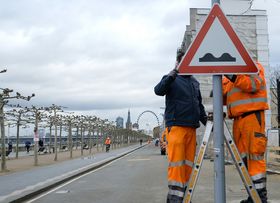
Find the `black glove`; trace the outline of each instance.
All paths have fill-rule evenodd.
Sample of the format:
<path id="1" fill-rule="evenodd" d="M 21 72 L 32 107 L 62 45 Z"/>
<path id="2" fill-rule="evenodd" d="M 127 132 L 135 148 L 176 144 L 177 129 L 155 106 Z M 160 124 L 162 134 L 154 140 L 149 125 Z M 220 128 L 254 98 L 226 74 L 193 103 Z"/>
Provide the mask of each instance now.
<path id="1" fill-rule="evenodd" d="M 169 76 L 173 78 L 174 80 L 177 76 L 178 71 L 175 69 L 174 69 L 170 71 L 168 75 Z"/>
<path id="2" fill-rule="evenodd" d="M 202 120 L 201 118 L 201 121 L 204 126 L 206 126 L 208 118 L 208 116 L 204 116 Z"/>
<path id="3" fill-rule="evenodd" d="M 207 120 L 213 121 L 213 112 L 209 112 L 207 116 Z M 223 118 L 226 118 L 226 114 L 227 113 L 223 112 Z"/>
<path id="4" fill-rule="evenodd" d="M 211 112 L 209 112 L 207 116 L 207 120 L 213 121 L 213 113 Z"/>
<path id="5" fill-rule="evenodd" d="M 209 97 L 212 98 L 213 96 L 213 90 L 211 90 L 210 93 Z"/>
<path id="6" fill-rule="evenodd" d="M 177 53 L 176 60 L 178 64 L 179 64 L 181 60 L 185 53 L 180 47 L 177 51 Z"/>
<path id="7" fill-rule="evenodd" d="M 230 81 L 234 83 L 237 77 L 236 75 L 223 75 L 230 80 Z"/>

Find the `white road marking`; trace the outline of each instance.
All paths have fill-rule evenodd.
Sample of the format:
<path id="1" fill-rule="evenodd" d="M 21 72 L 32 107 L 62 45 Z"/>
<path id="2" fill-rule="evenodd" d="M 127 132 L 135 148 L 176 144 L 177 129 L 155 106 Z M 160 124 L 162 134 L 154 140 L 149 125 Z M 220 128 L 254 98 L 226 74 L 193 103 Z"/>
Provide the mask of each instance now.
<path id="1" fill-rule="evenodd" d="M 147 161 L 152 159 L 128 159 L 130 160 L 126 160 L 129 161 Z"/>
<path id="2" fill-rule="evenodd" d="M 101 167 L 89 172 L 84 174 L 69 181 L 47 192 L 43 193 L 43 194 L 36 197 L 28 201 L 25 202 L 27 203 L 31 203 L 51 193 L 71 183 L 81 178 L 94 172 L 96 172 L 102 169 L 123 158 L 134 153 L 136 151 L 134 151 L 130 153 L 125 155 L 124 156 L 117 159 Z M 105 160 L 110 159 L 114 157 L 112 157 L 105 159 Z M 101 161 L 99 162 L 104 162 L 104 159 L 103 161 Z M 122 154 L 124 154 L 123 152 Z M 121 155 L 120 153 L 119 155 Z"/>

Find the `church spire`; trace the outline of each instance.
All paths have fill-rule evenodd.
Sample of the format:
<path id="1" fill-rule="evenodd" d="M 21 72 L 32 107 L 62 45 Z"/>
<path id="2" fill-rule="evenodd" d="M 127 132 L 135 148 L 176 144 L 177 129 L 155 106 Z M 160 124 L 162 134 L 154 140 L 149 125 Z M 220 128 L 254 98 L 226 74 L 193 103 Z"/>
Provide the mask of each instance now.
<path id="1" fill-rule="evenodd" d="M 130 115 L 130 110 L 128 110 L 128 115 L 126 125 L 126 129 L 132 130 L 130 129 L 132 129 L 132 125 Z"/>

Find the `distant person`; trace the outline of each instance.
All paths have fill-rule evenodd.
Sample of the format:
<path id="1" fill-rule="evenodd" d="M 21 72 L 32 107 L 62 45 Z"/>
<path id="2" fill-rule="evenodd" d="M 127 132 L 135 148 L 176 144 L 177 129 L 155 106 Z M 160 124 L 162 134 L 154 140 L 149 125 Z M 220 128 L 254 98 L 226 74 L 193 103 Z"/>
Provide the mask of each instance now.
<path id="1" fill-rule="evenodd" d="M 39 147 L 38 152 L 43 152 L 44 150 L 44 143 L 42 139 L 40 139 L 38 143 L 39 145 Z"/>
<path id="2" fill-rule="evenodd" d="M 30 141 L 26 141 L 25 144 L 26 151 L 28 154 L 30 150 L 31 142 Z"/>
<path id="3" fill-rule="evenodd" d="M 159 145 L 159 141 L 158 137 L 155 141 L 155 146 L 158 146 Z"/>
<path id="4" fill-rule="evenodd" d="M 13 146 L 12 142 L 10 141 L 8 144 L 8 151 L 9 153 L 12 152 Z"/>
<path id="5" fill-rule="evenodd" d="M 142 146 L 143 141 L 144 140 L 140 139 L 140 146 Z"/>
<path id="6" fill-rule="evenodd" d="M 156 95 L 165 96 L 165 102 L 166 106 L 165 111 L 165 118 L 166 134 L 168 145 L 167 151 L 169 164 L 168 167 L 168 184 L 169 190 L 167 196 L 167 203 L 182 203 L 187 185 L 191 174 L 195 156 L 196 148 L 196 130 L 200 125 L 200 120 L 205 126 L 207 121 L 207 116 L 202 101 L 199 82 L 191 75 L 177 75 L 178 71 L 175 69 L 171 70 L 169 74 L 163 76 L 160 82 L 155 86 L 154 91 Z M 180 48 L 177 52 L 177 64 L 179 64 L 184 53 Z"/>
<path id="7" fill-rule="evenodd" d="M 39 147 L 43 147 L 44 145 L 44 143 L 42 139 L 40 139 L 39 142 Z"/>
<path id="8" fill-rule="evenodd" d="M 89 148 L 88 144 L 84 142 L 83 146 L 83 150 L 84 149 L 88 150 Z"/>
<path id="9" fill-rule="evenodd" d="M 106 152 L 109 152 L 111 143 L 111 141 L 110 137 L 107 137 L 105 141 L 106 148 Z"/>

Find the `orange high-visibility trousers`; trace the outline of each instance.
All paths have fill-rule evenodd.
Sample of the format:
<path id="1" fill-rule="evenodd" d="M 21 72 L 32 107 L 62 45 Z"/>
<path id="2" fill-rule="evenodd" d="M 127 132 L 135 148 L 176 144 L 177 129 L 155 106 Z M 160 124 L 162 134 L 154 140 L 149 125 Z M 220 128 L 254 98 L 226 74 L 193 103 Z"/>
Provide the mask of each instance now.
<path id="1" fill-rule="evenodd" d="M 196 129 L 191 127 L 179 126 L 173 126 L 165 129 L 166 131 L 168 146 L 167 150 L 168 154 L 168 159 L 169 163 L 168 168 L 168 185 L 169 189 L 167 199 L 168 197 L 169 202 L 175 201 L 175 202 L 183 200 L 185 190 L 192 171 L 192 168 L 194 161 L 196 149 Z"/>
<path id="2" fill-rule="evenodd" d="M 234 119 L 233 128 L 233 137 L 240 154 L 243 159 L 254 184 L 260 195 L 262 200 L 266 200 L 266 163 L 264 155 L 266 150 L 267 142 L 267 138 L 265 134 L 265 118 L 264 111 L 258 111 L 245 115 L 244 115 Z"/>

